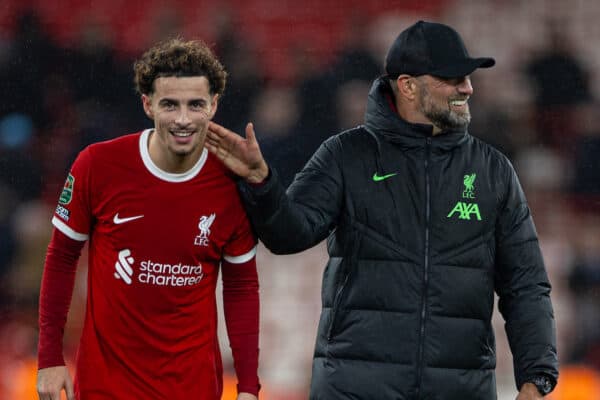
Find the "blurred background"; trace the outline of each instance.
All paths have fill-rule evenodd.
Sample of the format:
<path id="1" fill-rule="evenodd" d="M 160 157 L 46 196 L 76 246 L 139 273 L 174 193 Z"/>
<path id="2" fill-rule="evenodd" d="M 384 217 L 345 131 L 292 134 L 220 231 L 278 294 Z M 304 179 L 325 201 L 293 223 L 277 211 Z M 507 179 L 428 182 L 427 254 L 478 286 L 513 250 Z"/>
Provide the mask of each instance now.
<path id="1" fill-rule="evenodd" d="M 530 202 L 551 282 L 558 331 L 561 378 L 553 400 L 600 400 L 600 114 L 598 104 L 600 92 L 600 2 L 581 0 L 422 0 L 418 1 L 250 0 L 0 0 L 0 166 L 0 399 L 35 399 L 38 293 L 46 248 L 51 232 L 50 220 L 68 169 L 78 151 L 88 144 L 150 127 L 132 84 L 132 61 L 154 42 L 178 35 L 201 39 L 210 44 L 231 74 L 215 120 L 241 133 L 246 122 L 253 121 L 266 156 L 288 184 L 323 139 L 362 122 L 369 85 L 381 72 L 385 51 L 399 32 L 420 18 L 451 24 L 461 33 L 472 55 L 496 57 L 495 68 L 474 72 L 471 133 L 496 146 L 514 162 Z M 327 255 L 322 244 L 296 256 L 273 256 L 261 246 L 258 256 L 261 290 L 261 359 L 262 399 L 306 399 L 320 302 L 320 280 Z M 65 337 L 65 349 L 70 368 L 76 350 L 85 304 L 87 256 L 84 250 Z M 515 399 L 512 360 L 504 334 L 502 319 L 496 314 L 499 400 Z M 226 400 L 235 398 L 229 347 L 221 322 L 222 345 L 226 370 Z"/>

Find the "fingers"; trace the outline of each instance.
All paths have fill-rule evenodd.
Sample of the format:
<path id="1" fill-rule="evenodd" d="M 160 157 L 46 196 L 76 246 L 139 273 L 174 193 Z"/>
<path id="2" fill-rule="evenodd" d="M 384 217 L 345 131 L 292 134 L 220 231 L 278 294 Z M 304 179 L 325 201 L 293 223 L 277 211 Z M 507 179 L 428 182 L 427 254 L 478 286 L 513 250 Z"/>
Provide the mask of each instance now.
<path id="1" fill-rule="evenodd" d="M 221 137 L 217 130 L 223 128 L 216 124 L 215 123 L 213 127 L 209 126 L 206 137 L 204 143 L 205 148 L 210 152 L 218 156 L 223 154 L 220 153 L 226 152 L 226 147 L 228 148 L 230 145 L 224 137 Z"/>
<path id="2" fill-rule="evenodd" d="M 216 153 L 217 149 L 217 144 L 213 139 L 212 141 L 208 136 L 204 143 L 204 146 L 212 153 Z"/>
<path id="3" fill-rule="evenodd" d="M 208 137 L 211 137 L 216 140 L 232 135 L 238 136 L 236 133 L 212 121 L 209 121 L 208 130 Z M 252 138 L 253 141 L 256 141 L 254 130 L 252 122 L 249 122 L 246 126 L 245 130 L 246 134 L 246 139 Z"/>
<path id="4" fill-rule="evenodd" d="M 211 153 L 219 158 L 221 158 L 219 154 L 223 152 L 218 150 L 220 149 L 218 145 L 219 144 L 216 144 L 207 140 L 206 140 L 204 144 L 204 147 Z"/>
<path id="5" fill-rule="evenodd" d="M 38 396 L 39 400 L 60 400 L 60 390 L 38 390 Z M 75 400 L 75 399 L 74 395 L 71 399 L 70 397 L 69 400 Z"/>
<path id="6" fill-rule="evenodd" d="M 205 140 L 204 146 L 208 151 L 219 159 L 223 162 L 226 162 L 228 158 L 230 158 L 231 154 L 227 147 L 222 144 L 221 142 L 212 140 Z"/>
<path id="7" fill-rule="evenodd" d="M 75 397 L 73 385 L 73 383 L 69 376 L 69 379 L 66 380 L 65 385 L 65 391 L 67 396 L 67 400 L 76 400 Z"/>
<path id="8" fill-rule="evenodd" d="M 248 146 L 248 148 L 253 150 L 255 149 L 258 153 L 259 157 L 262 157 L 259 144 L 256 138 L 256 136 L 252 122 L 249 122 L 246 127 L 246 138 Z"/>
<path id="9" fill-rule="evenodd" d="M 208 129 L 208 133 L 211 134 L 211 133 L 217 136 L 218 137 L 224 137 L 228 134 L 234 134 L 233 132 L 218 124 L 212 121 L 209 121 Z"/>
<path id="10" fill-rule="evenodd" d="M 249 122 L 246 126 L 245 132 L 246 134 L 246 138 L 249 142 L 253 144 L 257 142 L 256 139 L 255 133 L 252 122 Z"/>
<path id="11" fill-rule="evenodd" d="M 59 366 L 55 367 L 51 367 L 38 370 L 37 381 L 37 389 L 39 400 L 60 400 L 61 396 L 60 395 L 63 388 L 67 395 L 68 400 L 75 400 L 72 380 L 68 371 L 65 366 Z"/>

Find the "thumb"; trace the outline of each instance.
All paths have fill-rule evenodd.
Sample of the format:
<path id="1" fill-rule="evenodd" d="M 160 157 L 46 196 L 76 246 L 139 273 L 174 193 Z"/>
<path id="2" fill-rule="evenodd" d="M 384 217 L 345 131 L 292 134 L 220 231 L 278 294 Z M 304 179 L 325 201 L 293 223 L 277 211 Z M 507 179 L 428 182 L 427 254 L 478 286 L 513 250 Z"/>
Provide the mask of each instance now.
<path id="1" fill-rule="evenodd" d="M 249 122 L 246 126 L 245 131 L 247 140 L 252 143 L 256 143 L 257 142 L 255 133 L 252 122 Z"/>

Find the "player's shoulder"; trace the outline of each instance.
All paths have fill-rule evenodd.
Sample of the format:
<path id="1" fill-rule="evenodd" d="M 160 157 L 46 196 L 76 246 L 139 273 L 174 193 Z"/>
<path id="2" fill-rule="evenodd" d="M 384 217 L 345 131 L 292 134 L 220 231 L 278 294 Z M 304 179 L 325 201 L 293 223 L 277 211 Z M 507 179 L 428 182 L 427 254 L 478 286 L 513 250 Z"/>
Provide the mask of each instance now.
<path id="1" fill-rule="evenodd" d="M 479 152 L 485 160 L 485 164 L 492 166 L 497 166 L 497 168 L 506 169 L 512 169 L 512 164 L 508 157 L 501 151 L 492 145 L 477 137 L 472 135 L 468 135 L 470 142 L 469 142 L 473 151 Z"/>
<path id="2" fill-rule="evenodd" d="M 135 153 L 139 152 L 140 140 L 141 132 L 126 134 L 115 138 L 102 141 L 91 144 L 84 150 L 96 157 L 100 157 L 107 156 L 113 158 L 118 154 L 123 153 Z"/>
<path id="3" fill-rule="evenodd" d="M 86 162 L 92 165 L 100 165 L 111 164 L 118 160 L 125 162 L 129 162 L 139 156 L 140 152 L 140 137 L 143 132 L 137 132 L 123 135 L 115 138 L 93 143 L 84 148 L 79 154 L 77 162 Z"/>
<path id="4" fill-rule="evenodd" d="M 330 137 L 323 142 L 322 146 L 330 151 L 335 158 L 361 159 L 365 153 L 366 149 L 377 149 L 377 139 L 364 126 L 360 125 L 359 126 L 343 131 Z"/>

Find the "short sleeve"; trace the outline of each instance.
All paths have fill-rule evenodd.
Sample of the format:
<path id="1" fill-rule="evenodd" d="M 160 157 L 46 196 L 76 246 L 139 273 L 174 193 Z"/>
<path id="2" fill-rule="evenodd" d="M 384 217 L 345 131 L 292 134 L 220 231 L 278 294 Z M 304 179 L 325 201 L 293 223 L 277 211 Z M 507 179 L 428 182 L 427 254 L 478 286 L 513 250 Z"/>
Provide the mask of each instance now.
<path id="1" fill-rule="evenodd" d="M 223 252 L 223 259 L 233 264 L 238 264 L 247 262 L 255 256 L 257 240 L 254 234 L 247 216 L 240 203 L 239 208 L 240 215 L 239 217 L 231 238 L 224 247 Z"/>

